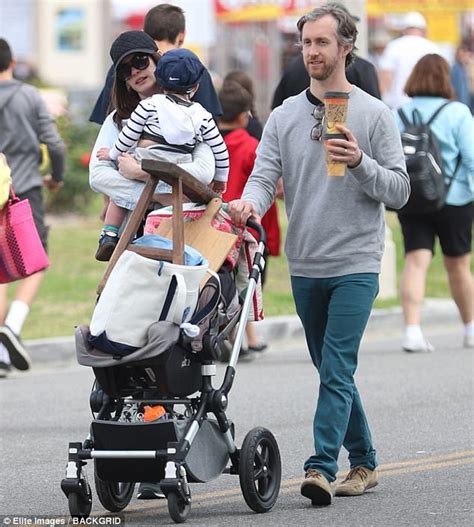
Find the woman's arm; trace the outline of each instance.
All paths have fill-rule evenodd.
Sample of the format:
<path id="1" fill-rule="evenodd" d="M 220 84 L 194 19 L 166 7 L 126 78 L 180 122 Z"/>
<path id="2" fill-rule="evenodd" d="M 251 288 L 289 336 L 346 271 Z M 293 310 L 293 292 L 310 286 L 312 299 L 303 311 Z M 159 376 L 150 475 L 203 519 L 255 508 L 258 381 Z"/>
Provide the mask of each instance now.
<path id="1" fill-rule="evenodd" d="M 118 172 L 116 164 L 111 161 L 102 161 L 97 158 L 97 151 L 102 147 L 112 148 L 119 135 L 119 131 L 113 120 L 113 112 L 105 120 L 100 130 L 93 149 L 89 166 L 89 182 L 92 189 L 96 192 L 107 195 L 116 204 L 129 210 L 133 210 L 140 195 L 143 189 L 143 182 L 124 177 Z"/>
<path id="2" fill-rule="evenodd" d="M 121 174 L 113 161 L 101 161 L 95 156 L 100 147 L 112 147 L 119 135 L 119 130 L 114 122 L 112 113 L 106 119 L 100 130 L 92 152 L 89 168 L 89 180 L 91 188 L 95 191 L 109 196 L 114 203 L 129 210 L 133 210 L 143 189 L 144 183 L 148 176 L 133 159 L 133 166 L 131 156 L 121 156 L 119 163 Z M 184 170 L 204 184 L 208 184 L 214 179 L 215 163 L 213 153 L 207 145 L 200 142 L 193 151 L 193 162 L 180 165 Z"/>

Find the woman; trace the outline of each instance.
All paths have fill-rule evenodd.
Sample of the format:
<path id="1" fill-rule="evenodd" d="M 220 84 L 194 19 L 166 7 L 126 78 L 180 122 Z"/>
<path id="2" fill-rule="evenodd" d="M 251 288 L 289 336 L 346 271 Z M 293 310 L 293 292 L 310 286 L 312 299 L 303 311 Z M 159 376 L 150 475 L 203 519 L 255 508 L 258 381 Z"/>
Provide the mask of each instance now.
<path id="1" fill-rule="evenodd" d="M 464 347 L 474 347 L 473 298 L 474 294 L 473 281 L 470 270 L 474 188 L 474 145 L 472 141 L 474 134 L 474 124 L 469 108 L 460 102 L 452 102 L 447 108 L 441 111 L 431 126 L 432 132 L 439 141 L 443 163 L 443 172 L 448 180 L 454 177 L 448 193 L 445 206 L 440 210 L 429 214 L 398 214 L 403 233 L 405 252 L 405 264 L 401 279 L 401 299 L 406 327 L 402 348 L 408 352 L 430 352 L 434 347 L 426 340 L 421 329 L 421 309 L 424 297 L 426 276 L 434 251 L 435 237 L 439 239 L 452 297 L 456 304 L 464 325 Z M 416 64 L 405 86 L 405 93 L 413 99 L 401 108 L 411 122 L 414 109 L 420 112 L 423 122 L 427 122 L 437 109 L 448 101 L 456 99 L 450 80 L 450 68 L 445 59 L 436 54 L 427 54 Z M 397 112 L 396 116 L 399 129 L 404 131 L 404 126 Z"/>
<path id="2" fill-rule="evenodd" d="M 132 211 L 144 187 L 144 182 L 148 176 L 130 154 L 123 154 L 118 159 L 118 170 L 113 161 L 100 161 L 97 157 L 97 151 L 102 147 L 112 147 L 117 139 L 124 121 L 128 119 L 140 100 L 148 97 L 160 91 L 155 79 L 155 69 L 160 55 L 154 40 L 143 31 L 128 31 L 120 35 L 113 43 L 110 52 L 116 75 L 112 97 L 115 111 L 108 115 L 101 128 L 94 146 L 89 167 L 89 180 L 92 189 L 109 197 L 118 205 Z M 215 162 L 213 153 L 207 145 L 201 143 L 193 150 L 193 162 L 180 166 L 197 179 L 206 184 L 210 183 L 214 176 Z M 152 499 L 165 497 L 158 484 L 140 483 L 137 495 L 137 499 Z M 171 197 L 167 194 L 160 195 L 160 202 L 166 205 L 166 198 Z"/>
<path id="3" fill-rule="evenodd" d="M 144 183 L 148 176 L 130 154 L 122 154 L 118 160 L 118 168 L 113 161 L 100 161 L 97 157 L 97 151 L 102 147 L 111 148 L 115 143 L 125 120 L 128 119 L 140 100 L 144 99 L 160 91 L 155 78 L 155 70 L 160 54 L 154 40 L 142 31 L 130 31 L 120 34 L 112 45 L 110 52 L 116 74 L 112 96 L 115 111 L 108 115 L 100 130 L 94 146 L 89 167 L 89 181 L 92 189 L 107 196 L 120 206 L 132 211 L 143 189 Z M 213 154 L 209 147 L 201 143 L 193 151 L 193 162 L 179 165 L 202 183 L 209 184 L 214 176 L 215 163 Z M 170 195 L 162 195 L 159 202 L 166 204 L 170 202 Z"/>

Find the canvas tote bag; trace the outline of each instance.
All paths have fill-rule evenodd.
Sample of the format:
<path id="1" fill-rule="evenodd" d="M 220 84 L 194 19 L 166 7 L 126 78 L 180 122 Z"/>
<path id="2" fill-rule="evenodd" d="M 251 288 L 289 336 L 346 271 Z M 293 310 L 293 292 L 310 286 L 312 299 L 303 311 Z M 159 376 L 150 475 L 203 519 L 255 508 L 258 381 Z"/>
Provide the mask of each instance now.
<path id="1" fill-rule="evenodd" d="M 208 265 L 205 259 L 201 265 L 179 265 L 147 258 L 131 251 L 125 250 L 115 265 L 99 298 L 95 308 L 90 326 L 90 344 L 97 349 L 119 355 L 125 355 L 145 345 L 149 327 L 158 320 L 167 320 L 179 325 L 191 318 L 197 305 L 200 283 L 206 273 Z"/>

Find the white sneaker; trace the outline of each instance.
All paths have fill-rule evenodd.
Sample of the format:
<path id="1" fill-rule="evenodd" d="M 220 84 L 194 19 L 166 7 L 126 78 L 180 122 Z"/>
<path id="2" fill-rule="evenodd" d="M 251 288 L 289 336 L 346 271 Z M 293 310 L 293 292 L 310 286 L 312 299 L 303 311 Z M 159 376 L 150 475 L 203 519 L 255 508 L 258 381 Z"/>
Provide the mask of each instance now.
<path id="1" fill-rule="evenodd" d="M 419 339 L 414 339 L 406 337 L 405 338 L 402 344 L 402 349 L 407 352 L 414 353 L 428 353 L 434 351 L 434 346 L 427 340 L 423 338 Z"/>
<path id="2" fill-rule="evenodd" d="M 474 348 L 474 335 L 472 334 L 465 334 L 463 340 L 463 347 L 466 348 Z"/>

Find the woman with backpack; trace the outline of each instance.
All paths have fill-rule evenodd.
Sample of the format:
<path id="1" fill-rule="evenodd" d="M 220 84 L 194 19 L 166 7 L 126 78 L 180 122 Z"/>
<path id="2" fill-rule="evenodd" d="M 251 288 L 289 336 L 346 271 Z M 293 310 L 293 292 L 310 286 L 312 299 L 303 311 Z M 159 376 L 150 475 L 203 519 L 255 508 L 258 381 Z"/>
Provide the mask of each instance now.
<path id="1" fill-rule="evenodd" d="M 448 191 L 438 210 L 427 211 L 420 206 L 418 210 L 410 202 L 398 214 L 404 240 L 405 263 L 401 279 L 401 302 L 406 326 L 402 349 L 408 352 L 431 352 L 434 348 L 424 336 L 421 327 L 421 309 L 425 293 L 426 275 L 434 253 L 435 238 L 439 239 L 452 297 L 458 308 L 464 327 L 463 345 L 467 348 L 474 347 L 473 299 L 474 295 L 473 279 L 470 269 L 471 255 L 474 188 L 474 121 L 469 109 L 466 105 L 456 101 L 450 78 L 450 67 L 446 60 L 437 54 L 427 54 L 416 64 L 405 86 L 405 93 L 413 99 L 401 108 L 402 112 L 395 115 L 403 138 L 405 131 L 409 137 L 413 124 L 428 124 L 439 152 L 442 173 Z M 415 180 L 420 176 L 415 170 L 410 174 L 411 156 L 416 155 L 421 159 L 432 152 L 416 152 L 416 145 L 409 147 L 404 143 L 408 172 L 412 181 L 412 194 L 415 190 Z M 440 110 L 433 120 L 429 122 L 438 110 L 449 102 L 448 106 Z"/>

